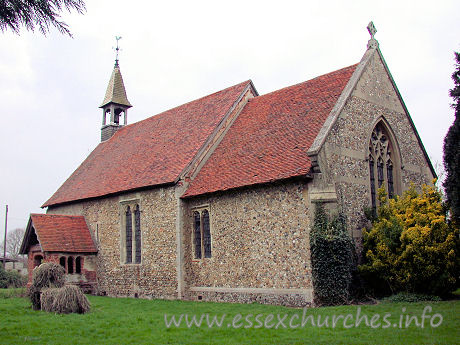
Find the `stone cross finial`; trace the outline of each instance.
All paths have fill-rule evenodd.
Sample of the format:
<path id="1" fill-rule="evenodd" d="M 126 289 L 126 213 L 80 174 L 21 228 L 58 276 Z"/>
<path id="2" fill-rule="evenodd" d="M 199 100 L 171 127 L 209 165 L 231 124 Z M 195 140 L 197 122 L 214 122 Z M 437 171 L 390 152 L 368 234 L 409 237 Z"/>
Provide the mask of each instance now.
<path id="1" fill-rule="evenodd" d="M 368 46 L 367 44 L 368 49 L 371 48 L 377 48 L 378 46 L 378 42 L 374 37 L 377 31 L 377 30 L 375 27 L 373 22 L 372 21 L 368 23 L 367 29 L 368 31 L 371 36 L 371 38 L 368 42 Z"/>
<path id="2" fill-rule="evenodd" d="M 118 54 L 120 49 L 119 46 L 119 40 L 123 37 L 119 36 L 115 36 L 117 43 L 117 44 L 116 48 L 114 48 L 116 52 L 115 68 L 116 67 L 118 66 Z"/>
<path id="3" fill-rule="evenodd" d="M 367 29 L 368 31 L 371 36 L 371 39 L 374 39 L 375 33 L 376 35 L 377 29 L 375 27 L 373 22 L 372 21 L 368 23 Z"/>

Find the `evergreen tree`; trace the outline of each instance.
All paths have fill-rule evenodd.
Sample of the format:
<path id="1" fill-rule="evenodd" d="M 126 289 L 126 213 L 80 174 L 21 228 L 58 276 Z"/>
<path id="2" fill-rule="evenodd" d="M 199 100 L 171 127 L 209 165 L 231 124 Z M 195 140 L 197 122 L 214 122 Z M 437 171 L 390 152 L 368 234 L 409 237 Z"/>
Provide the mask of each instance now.
<path id="1" fill-rule="evenodd" d="M 50 24 L 57 28 L 61 33 L 72 36 L 68 28 L 67 24 L 59 20 L 59 13 L 65 9 L 70 12 L 73 9 L 80 13 L 85 12 L 85 4 L 83 0 L 4 0 L 0 2 L 0 28 L 2 32 L 9 29 L 18 34 L 22 25 L 28 30 L 34 31 L 36 25 L 42 34 L 46 34 L 49 30 Z"/>
<path id="2" fill-rule="evenodd" d="M 452 107 L 455 109 L 455 119 L 444 140 L 444 163 L 446 174 L 446 178 L 443 185 L 446 193 L 448 206 L 449 206 L 452 213 L 452 218 L 458 226 L 460 223 L 460 52 L 455 52 L 456 64 L 456 69 L 451 78 L 454 80 L 454 88 L 450 90 L 450 95 L 453 99 Z"/>

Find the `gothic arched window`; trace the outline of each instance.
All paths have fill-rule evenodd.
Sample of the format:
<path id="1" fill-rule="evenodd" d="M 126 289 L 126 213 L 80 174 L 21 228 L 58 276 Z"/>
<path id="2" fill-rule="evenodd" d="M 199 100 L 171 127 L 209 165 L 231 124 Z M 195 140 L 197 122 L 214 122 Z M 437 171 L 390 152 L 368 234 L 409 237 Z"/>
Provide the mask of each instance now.
<path id="1" fill-rule="evenodd" d="M 375 127 L 371 135 L 369 146 L 369 166 L 370 184 L 372 208 L 376 210 L 377 205 L 376 190 L 384 185 L 390 199 L 394 197 L 394 180 L 395 182 L 394 172 L 395 156 L 393 150 L 393 146 L 390 140 L 390 138 L 382 122 L 379 122 Z"/>
<path id="2" fill-rule="evenodd" d="M 120 245 L 121 251 L 120 262 L 124 264 L 142 264 L 142 241 L 141 218 L 141 207 L 140 200 L 129 199 L 121 201 L 120 218 L 121 218 L 120 231 Z"/>
<path id="3" fill-rule="evenodd" d="M 136 205 L 135 212 L 134 210 L 135 230 L 135 262 L 140 264 L 141 260 L 141 238 L 140 217 L 140 212 L 139 205 Z"/>
<path id="4" fill-rule="evenodd" d="M 211 256 L 211 235 L 210 231 L 209 212 L 205 209 L 202 213 L 203 233 L 204 258 L 210 258 Z"/>
<path id="5" fill-rule="evenodd" d="M 200 213 L 196 211 L 195 211 L 193 215 L 194 215 L 194 234 L 195 254 L 195 258 L 197 259 L 201 259 L 202 255 L 201 254 L 201 224 Z"/>
<path id="6" fill-rule="evenodd" d="M 125 226 L 126 236 L 126 263 L 131 263 L 132 261 L 132 221 L 131 210 L 129 206 L 128 205 L 126 212 Z"/>
<path id="7" fill-rule="evenodd" d="M 194 258 L 197 259 L 207 258 L 211 258 L 212 254 L 212 247 L 210 221 L 209 209 L 199 209 L 193 212 L 193 236 L 192 238 L 193 242 Z"/>

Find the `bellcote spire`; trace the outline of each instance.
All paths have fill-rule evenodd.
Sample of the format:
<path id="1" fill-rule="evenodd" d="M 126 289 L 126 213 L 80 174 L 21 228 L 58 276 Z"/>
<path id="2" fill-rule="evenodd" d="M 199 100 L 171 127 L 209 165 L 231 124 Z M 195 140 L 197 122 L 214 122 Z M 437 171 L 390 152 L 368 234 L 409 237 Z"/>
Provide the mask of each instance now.
<path id="1" fill-rule="evenodd" d="M 132 107 L 131 103 L 128 101 L 124 84 L 119 65 L 118 53 L 120 49 L 119 44 L 120 36 L 116 36 L 117 44 L 116 49 L 115 47 L 116 55 L 115 64 L 107 88 L 104 99 L 100 107 L 103 109 L 103 115 L 101 133 L 101 141 L 107 140 L 122 126 L 127 124 L 127 112 L 128 108 Z M 122 125 L 121 118 L 124 114 L 124 120 Z"/>

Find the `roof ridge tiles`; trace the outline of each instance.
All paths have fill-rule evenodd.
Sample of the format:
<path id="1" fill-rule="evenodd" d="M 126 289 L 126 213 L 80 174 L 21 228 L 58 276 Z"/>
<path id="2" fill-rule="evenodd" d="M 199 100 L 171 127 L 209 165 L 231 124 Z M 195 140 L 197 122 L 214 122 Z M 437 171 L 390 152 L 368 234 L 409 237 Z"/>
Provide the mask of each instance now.
<path id="1" fill-rule="evenodd" d="M 241 85 L 246 85 L 252 82 L 251 81 L 250 79 L 245 81 L 226 88 L 212 93 L 196 99 L 192 100 L 189 101 L 182 104 L 165 110 L 160 112 L 160 113 L 153 115 L 150 116 L 144 119 L 128 125 L 124 127 L 127 127 L 138 124 L 142 122 L 168 113 L 193 103 L 204 100 L 205 99 L 223 92 L 228 91 L 228 90 Z"/>
<path id="2" fill-rule="evenodd" d="M 333 75 L 348 69 L 351 68 L 356 68 L 358 64 L 358 63 L 351 65 L 337 70 L 319 75 L 313 78 L 284 87 L 280 89 L 274 90 L 262 95 L 260 95 L 254 98 L 255 99 L 266 96 L 276 93 L 284 91 L 284 90 L 294 88 L 303 84 L 309 83 L 317 79 L 323 78 L 324 77 L 333 76 Z"/>
<path id="3" fill-rule="evenodd" d="M 252 84 L 251 80 L 246 81 L 191 101 L 143 120 L 121 128 L 108 140 L 98 145 L 53 195 L 41 207 L 74 202 L 80 200 L 116 194 L 122 192 L 159 185 L 173 183 L 187 165 L 195 156 L 206 141 L 247 87 Z"/>
<path id="4" fill-rule="evenodd" d="M 118 132 L 130 127 L 142 124 L 144 122 L 154 119 L 158 119 L 159 117 L 177 109 L 198 101 L 201 101 L 211 96 L 215 96 L 217 94 L 228 90 L 229 89 L 242 85 L 246 85 L 252 83 L 251 79 L 249 79 L 245 81 L 226 88 L 212 93 L 196 99 L 192 100 L 189 101 L 175 107 L 167 109 L 156 114 L 150 116 L 146 118 L 133 123 L 122 126 L 114 135 L 116 135 Z M 100 143 L 101 144 L 106 143 L 108 140 L 105 141 Z"/>
<path id="5" fill-rule="evenodd" d="M 191 182 L 183 196 L 183 198 L 266 183 L 288 178 L 308 175 L 311 165 L 307 152 L 331 110 L 334 106 L 357 66 L 356 64 L 314 78 L 305 82 L 299 83 L 256 97 L 247 104 L 212 155 L 197 175 Z M 291 147 L 298 147 L 294 151 Z"/>

